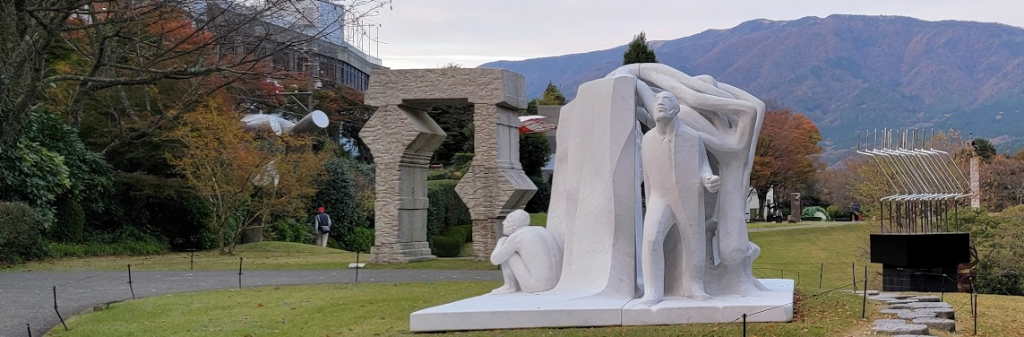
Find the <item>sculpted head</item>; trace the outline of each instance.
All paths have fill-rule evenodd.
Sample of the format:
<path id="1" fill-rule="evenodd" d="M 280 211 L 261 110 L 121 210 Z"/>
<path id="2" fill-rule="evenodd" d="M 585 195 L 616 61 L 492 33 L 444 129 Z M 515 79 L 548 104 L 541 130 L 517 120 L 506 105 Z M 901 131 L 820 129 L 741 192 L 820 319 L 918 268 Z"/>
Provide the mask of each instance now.
<path id="1" fill-rule="evenodd" d="M 655 107 L 654 116 L 653 116 L 658 124 L 666 123 L 675 119 L 680 110 L 679 102 L 675 95 L 668 91 L 662 91 L 655 96 Z"/>
<path id="2" fill-rule="evenodd" d="M 530 218 L 529 214 L 523 210 L 515 210 L 509 214 L 503 222 L 503 234 L 507 236 L 517 231 L 530 225 Z"/>

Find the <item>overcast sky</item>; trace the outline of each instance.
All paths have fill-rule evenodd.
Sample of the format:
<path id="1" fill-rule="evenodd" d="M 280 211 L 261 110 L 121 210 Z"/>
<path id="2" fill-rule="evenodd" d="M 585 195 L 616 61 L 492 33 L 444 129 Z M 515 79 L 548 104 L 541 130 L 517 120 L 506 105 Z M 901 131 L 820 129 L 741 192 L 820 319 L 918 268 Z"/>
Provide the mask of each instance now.
<path id="1" fill-rule="evenodd" d="M 1024 26 L 1024 2 L 1017 0 L 727 0 L 712 1 L 663 0 L 395 0 L 391 10 L 386 8 L 367 20 L 382 27 L 369 30 L 371 36 L 379 35 L 380 44 L 368 43 L 371 54 L 379 55 L 385 65 L 393 69 L 414 68 L 436 68 L 452 62 L 469 67 L 496 60 L 513 60 L 578 53 L 610 48 L 625 44 L 638 32 L 645 31 L 649 40 L 669 40 L 692 35 L 708 29 L 726 29 L 752 19 L 791 20 L 809 16 L 823 17 L 834 14 L 898 15 L 928 20 L 960 20 L 1002 23 L 1020 27 Z"/>

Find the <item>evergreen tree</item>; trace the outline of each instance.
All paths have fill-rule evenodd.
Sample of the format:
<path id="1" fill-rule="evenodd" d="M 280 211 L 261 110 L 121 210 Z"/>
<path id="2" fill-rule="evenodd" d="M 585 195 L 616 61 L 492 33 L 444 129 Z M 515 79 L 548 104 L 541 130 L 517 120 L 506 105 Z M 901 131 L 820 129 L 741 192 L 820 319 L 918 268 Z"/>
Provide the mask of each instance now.
<path id="1" fill-rule="evenodd" d="M 986 161 L 995 156 L 997 152 L 994 146 L 987 140 L 983 138 L 977 138 L 972 141 L 972 145 L 977 155 Z"/>
<path id="2" fill-rule="evenodd" d="M 554 83 L 550 81 L 543 93 L 542 98 L 539 98 L 538 105 L 563 105 L 567 102 L 565 96 L 561 93 L 559 88 L 553 84 Z"/>
<path id="3" fill-rule="evenodd" d="M 653 49 L 648 45 L 645 34 L 642 30 L 638 35 L 634 36 L 633 40 L 629 43 L 628 47 L 623 56 L 623 65 L 626 65 L 636 63 L 654 63 L 658 62 Z"/>

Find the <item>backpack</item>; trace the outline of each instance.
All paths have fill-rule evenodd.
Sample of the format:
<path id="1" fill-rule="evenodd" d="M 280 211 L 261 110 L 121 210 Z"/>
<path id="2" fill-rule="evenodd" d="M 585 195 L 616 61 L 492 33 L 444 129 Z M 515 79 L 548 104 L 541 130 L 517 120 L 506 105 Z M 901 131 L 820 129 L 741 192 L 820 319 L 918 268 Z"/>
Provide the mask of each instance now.
<path id="1" fill-rule="evenodd" d="M 330 232 L 330 227 L 331 223 L 329 215 L 326 213 L 319 213 L 316 218 L 319 230 L 321 234 L 326 234 Z"/>

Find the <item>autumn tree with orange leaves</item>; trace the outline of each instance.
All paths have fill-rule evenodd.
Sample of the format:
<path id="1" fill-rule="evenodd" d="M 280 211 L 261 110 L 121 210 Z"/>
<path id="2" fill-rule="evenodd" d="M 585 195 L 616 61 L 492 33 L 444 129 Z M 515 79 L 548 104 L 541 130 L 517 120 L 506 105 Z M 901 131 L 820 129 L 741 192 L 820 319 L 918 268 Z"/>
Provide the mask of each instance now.
<path id="1" fill-rule="evenodd" d="M 790 192 L 803 192 L 813 187 L 815 180 L 815 172 L 822 164 L 817 157 L 823 150 L 818 144 L 822 139 L 817 126 L 805 116 L 787 109 L 777 109 L 766 112 L 755 152 L 754 166 L 751 175 L 751 187 L 755 188 L 763 205 L 768 189 L 774 186 L 776 194 L 781 198 L 786 198 Z"/>
<path id="2" fill-rule="evenodd" d="M 77 129 L 88 107 L 111 105 L 110 121 L 125 129 L 122 136 L 111 143 L 136 142 L 150 129 L 177 117 L 167 112 L 184 110 L 181 106 L 198 103 L 198 99 L 244 78 L 266 76 L 266 69 L 260 69 L 276 52 L 303 47 L 332 31 L 309 31 L 302 22 L 284 23 L 279 19 L 292 14 L 285 11 L 296 9 L 300 0 L 226 1 L 192 0 L 116 0 L 110 1 L 76 0 L 0 0 L 0 66 L 0 142 L 0 147 L 9 147 L 21 137 L 27 117 L 42 105 L 64 114 Z M 341 24 L 359 24 L 359 20 L 390 4 L 391 0 L 347 0 L 336 2 L 343 5 L 348 15 Z M 179 91 L 181 99 L 155 102 L 144 95 L 168 89 Z M 150 118 L 142 127 L 117 124 Z M 159 107 L 160 103 L 179 105 L 170 109 Z"/>
<path id="3" fill-rule="evenodd" d="M 317 192 L 316 181 L 323 172 L 327 153 L 317 153 L 312 148 L 312 138 L 288 135 L 278 136 L 268 132 L 249 132 L 240 127 L 238 114 L 231 111 L 230 106 L 215 98 L 203 102 L 196 110 L 183 114 L 180 127 L 168 135 L 185 146 L 183 153 L 169 159 L 184 178 L 208 204 L 213 213 L 208 225 L 217 233 L 218 246 L 223 254 L 232 254 L 244 231 L 266 227 L 263 219 L 270 216 L 303 217 L 309 200 Z"/>

